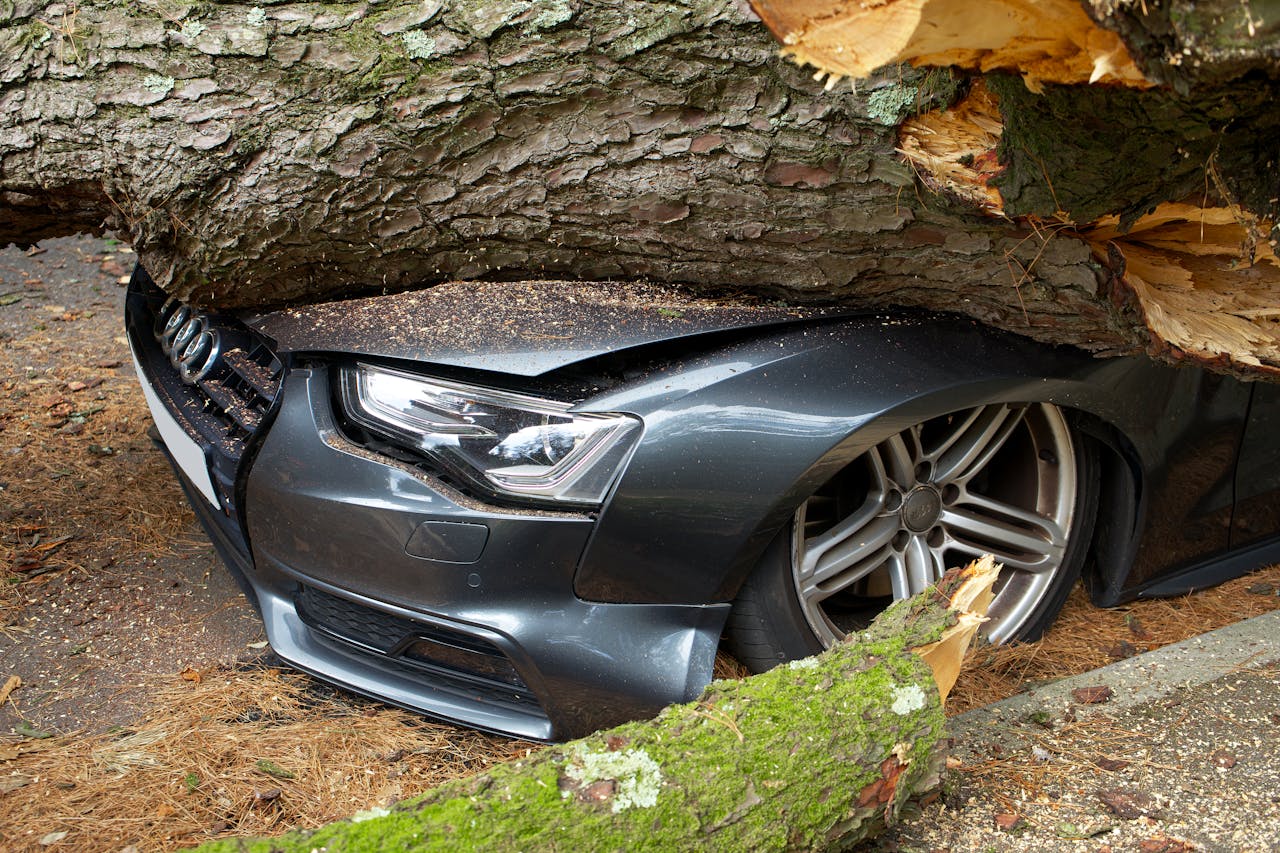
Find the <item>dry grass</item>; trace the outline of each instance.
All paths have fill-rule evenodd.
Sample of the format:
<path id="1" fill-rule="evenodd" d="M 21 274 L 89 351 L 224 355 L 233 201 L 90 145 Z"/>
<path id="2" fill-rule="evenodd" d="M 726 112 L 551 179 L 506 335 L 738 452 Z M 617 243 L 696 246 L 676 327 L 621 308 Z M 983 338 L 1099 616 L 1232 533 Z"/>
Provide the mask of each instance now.
<path id="1" fill-rule="evenodd" d="M 39 371 L 22 369 L 20 359 L 24 348 L 40 349 L 41 338 L 16 342 L 0 359 L 0 367 L 12 369 L 17 378 L 0 382 L 0 483 L 4 483 L 0 526 L 0 625 L 9 625 L 13 609 L 55 573 L 71 569 L 102 571 L 118 559 L 134 555 L 172 553 L 173 544 L 188 531 L 193 516 L 163 457 L 155 451 L 145 431 L 150 423 L 141 391 L 131 377 L 111 376 L 111 369 L 57 367 Z M 69 390 L 95 381 L 100 383 L 79 391 Z"/>
<path id="2" fill-rule="evenodd" d="M 212 673 L 197 683 L 174 679 L 156 688 L 154 710 L 136 727 L 91 737 L 68 736 L 44 741 L 0 741 L 0 792 L 0 821 L 7 851 L 37 850 L 48 833 L 66 832 L 61 849 L 116 851 L 132 843 L 140 850 L 167 850 L 223 836 L 276 834 L 290 829 L 318 826 L 369 808 L 382 807 L 447 781 L 526 753 L 532 745 L 433 723 L 413 714 L 334 692 L 303 676 L 261 670 Z"/>

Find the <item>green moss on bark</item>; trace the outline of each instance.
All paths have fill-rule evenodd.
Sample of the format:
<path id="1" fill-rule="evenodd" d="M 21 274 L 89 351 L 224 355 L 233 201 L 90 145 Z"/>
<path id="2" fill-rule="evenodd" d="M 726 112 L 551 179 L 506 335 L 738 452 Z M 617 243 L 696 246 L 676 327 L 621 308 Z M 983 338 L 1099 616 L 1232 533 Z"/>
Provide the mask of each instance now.
<path id="1" fill-rule="evenodd" d="M 1275 173 L 1260 181 L 1259 163 L 1280 162 L 1280 113 L 1273 108 L 1280 86 L 1269 80 L 1243 81 L 1230 92 L 1218 91 L 1187 98 L 1165 90 L 1138 91 L 1105 87 L 1046 86 L 1043 94 L 1031 93 L 1018 76 L 990 75 L 987 82 L 998 98 L 1005 125 L 999 149 L 1004 171 L 994 182 L 1004 199 L 1007 215 L 1051 217 L 1060 210 L 1076 222 L 1086 222 L 1111 213 L 1131 221 L 1163 202 L 1213 190 L 1215 182 L 1208 172 L 1215 170 L 1237 203 L 1262 214 L 1276 214 L 1280 180 Z"/>

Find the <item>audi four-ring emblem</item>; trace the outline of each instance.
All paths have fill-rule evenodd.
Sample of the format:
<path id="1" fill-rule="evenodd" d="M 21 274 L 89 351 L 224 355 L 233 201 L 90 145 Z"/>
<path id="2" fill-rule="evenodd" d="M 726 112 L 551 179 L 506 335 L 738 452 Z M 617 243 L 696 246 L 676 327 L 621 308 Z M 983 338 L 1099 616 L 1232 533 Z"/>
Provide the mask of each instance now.
<path id="1" fill-rule="evenodd" d="M 184 382 L 194 384 L 209 375 L 219 363 L 222 354 L 220 333 L 212 324 L 208 317 L 171 297 L 162 306 L 156 317 L 154 334 L 163 351 Z"/>

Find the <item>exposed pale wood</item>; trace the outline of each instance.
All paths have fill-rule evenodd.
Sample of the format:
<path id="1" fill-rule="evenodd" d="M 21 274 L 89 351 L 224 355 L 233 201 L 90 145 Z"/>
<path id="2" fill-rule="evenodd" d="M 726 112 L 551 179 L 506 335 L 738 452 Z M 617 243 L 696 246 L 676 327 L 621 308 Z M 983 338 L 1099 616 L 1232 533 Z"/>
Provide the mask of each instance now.
<path id="1" fill-rule="evenodd" d="M 1165 341 L 1177 354 L 1207 363 L 1226 361 L 1274 372 L 1280 357 L 1280 264 L 1272 246 L 1263 238 L 1273 225 L 1237 208 L 1168 203 L 1123 230 L 1117 217 L 1108 217 L 1079 230 L 1082 237 L 1090 242 L 1097 257 L 1115 267 L 1117 257 L 1124 263 L 1114 279 L 1113 298 L 1131 299 L 1156 340 Z"/>
<path id="2" fill-rule="evenodd" d="M 1076 224 L 1063 214 L 1034 223 L 1054 240 L 1086 240 L 1098 262 L 1112 271 L 1111 298 L 1133 310 L 1148 333 L 1152 351 L 1169 357 L 1243 368 L 1274 375 L 1280 362 L 1280 267 L 1270 237 L 1274 224 L 1236 206 L 1219 206 L 1169 201 L 1125 226 L 1116 215 Z M 899 150 L 918 171 L 926 183 L 996 216 L 1005 217 L 1003 198 L 991 181 L 1001 173 L 997 155 L 1002 129 L 998 104 L 989 90 L 978 81 L 966 98 L 948 110 L 933 112 L 910 119 L 901 126 Z"/>
<path id="3" fill-rule="evenodd" d="M 935 66 L 955 66 L 983 73 L 1000 70 L 1021 74 L 1029 87 L 1037 88 L 1044 83 L 1110 83 L 1142 88 L 1150 86 L 1118 35 L 1095 24 L 1077 0 L 872 0 L 868 2 L 836 0 L 753 0 L 753 5 L 784 46 L 782 52 L 802 64 L 813 64 L 832 86 L 840 77 L 863 78 L 880 66 L 899 62 Z"/>
<path id="4" fill-rule="evenodd" d="M 997 151 L 1003 127 L 997 101 L 982 81 L 974 83 L 968 95 L 948 109 L 932 111 L 910 118 L 900 126 L 898 151 L 915 167 L 922 180 L 931 188 L 954 196 L 989 214 L 1003 216 L 1003 200 L 998 189 L 988 181 L 1000 172 Z"/>
<path id="5" fill-rule="evenodd" d="M 961 671 L 965 653 L 982 623 L 986 621 L 986 614 L 993 599 L 993 586 L 1001 569 L 988 554 L 962 569 L 959 584 L 950 596 L 950 608 L 958 614 L 956 623 L 945 631 L 941 639 L 915 649 L 930 667 L 944 704 Z"/>

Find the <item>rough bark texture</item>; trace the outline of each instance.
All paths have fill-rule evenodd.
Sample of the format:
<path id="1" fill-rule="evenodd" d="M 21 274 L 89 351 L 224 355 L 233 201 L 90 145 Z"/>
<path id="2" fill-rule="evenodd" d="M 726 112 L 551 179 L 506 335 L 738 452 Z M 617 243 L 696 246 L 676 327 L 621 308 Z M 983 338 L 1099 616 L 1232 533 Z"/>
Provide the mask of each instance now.
<path id="1" fill-rule="evenodd" d="M 935 675 L 947 688 L 990 599 L 990 587 L 999 572 L 988 557 L 964 570 L 952 570 L 931 590 L 890 607 L 861 635 L 826 652 L 739 682 L 714 682 L 697 702 L 668 708 L 654 721 L 626 724 L 444 786 L 379 815 L 365 815 L 313 831 L 273 839 L 228 841 L 205 846 L 207 853 L 239 851 L 474 850 L 499 851 L 841 850 L 872 836 L 897 817 L 901 806 L 936 789 L 945 755 L 942 704 Z"/>
<path id="2" fill-rule="evenodd" d="M 1246 98 L 1198 88 L 1188 102 L 1156 89 L 1094 118 L 1112 91 L 1066 87 L 1029 106 L 1011 92 L 1020 120 L 1000 155 L 1017 219 L 987 218 L 961 202 L 925 191 L 895 151 L 904 118 L 949 104 L 965 87 L 951 74 L 889 66 L 858 86 L 829 92 L 787 62 L 744 3 L 733 0 L 607 0 L 210 4 L 149 0 L 132 4 L 0 2 L 0 242 L 26 242 L 73 231 L 116 228 L 132 242 L 161 285 L 182 298 L 233 307 L 470 278 L 637 278 L 763 291 L 799 300 L 919 306 L 964 312 L 994 325 L 1100 352 L 1170 351 L 1137 310 L 1110 295 L 1118 270 L 1085 241 L 1042 229 L 1040 219 L 1100 211 L 1133 217 L 1162 197 L 1204 181 L 1206 150 L 1224 189 L 1274 207 L 1276 121 L 1265 105 L 1274 93 L 1275 3 L 1250 6 L 1257 42 L 1242 48 L 1237 26 L 1202 51 L 1222 72 L 1178 79 L 1185 88 L 1251 74 Z M 1129 140 L 1172 132 L 1179 140 L 1118 160 L 1087 140 L 1100 128 Z M 1133 3 L 1097 15 L 1140 49 Z M 1175 31 L 1143 38 L 1163 51 L 1183 43 Z"/>

